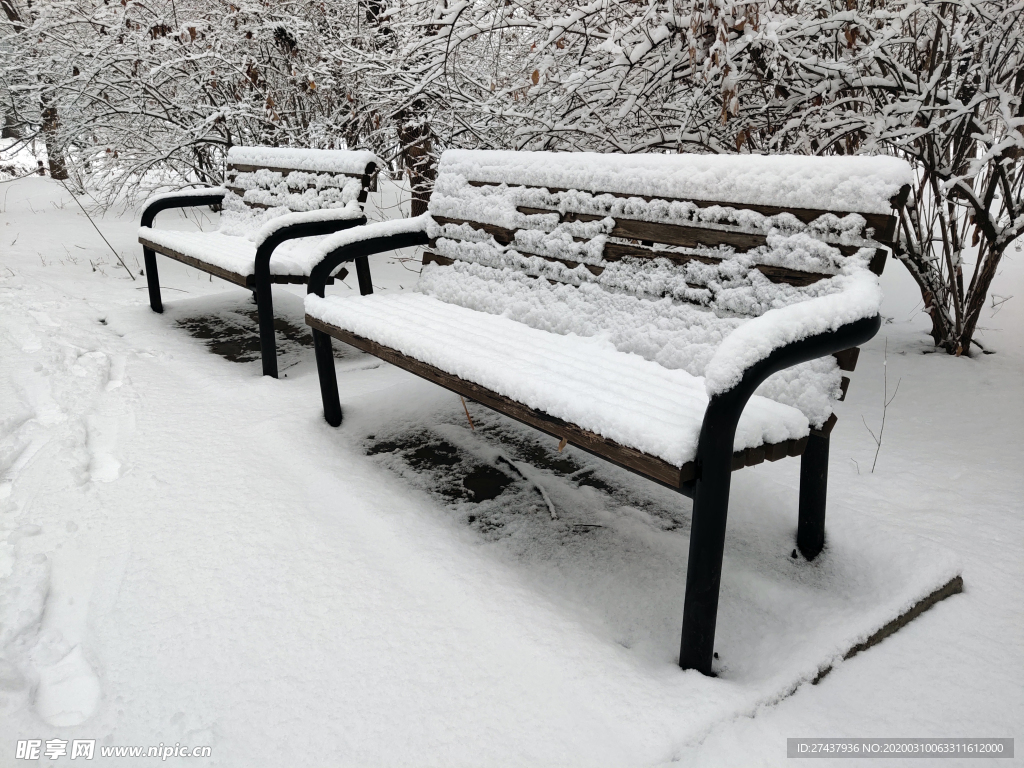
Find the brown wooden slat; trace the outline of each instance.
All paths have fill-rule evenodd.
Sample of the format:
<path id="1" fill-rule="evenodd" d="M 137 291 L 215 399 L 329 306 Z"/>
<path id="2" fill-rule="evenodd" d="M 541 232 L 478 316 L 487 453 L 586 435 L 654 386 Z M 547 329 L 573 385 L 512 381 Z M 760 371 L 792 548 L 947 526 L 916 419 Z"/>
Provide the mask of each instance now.
<path id="1" fill-rule="evenodd" d="M 754 211 L 770 217 L 782 213 L 790 213 L 805 224 L 810 223 L 825 214 L 832 214 L 841 217 L 852 211 L 828 211 L 821 209 L 794 208 L 744 203 L 710 201 L 598 191 L 590 193 L 597 195 L 606 194 L 616 197 L 626 199 L 635 197 L 649 201 L 657 199 L 672 202 L 690 202 L 701 208 L 719 206 Z M 868 226 L 875 230 L 875 239 L 886 244 L 891 244 L 895 234 L 898 221 L 897 216 L 890 214 L 855 212 L 865 218 Z M 491 182 L 470 180 L 468 184 L 479 187 L 498 186 Z M 528 185 L 521 185 L 527 188 L 538 189 L 546 189 L 553 193 L 567 192 L 569 189 L 536 187 Z M 896 207 L 895 197 L 891 202 Z"/>
<path id="2" fill-rule="evenodd" d="M 286 176 L 293 172 L 306 173 L 317 175 L 328 175 L 335 176 L 342 175 L 350 178 L 365 179 L 371 174 L 364 172 L 360 174 L 348 173 L 338 173 L 330 171 L 313 171 L 295 168 L 291 168 L 268 166 L 227 163 L 226 168 L 229 173 L 232 171 L 243 173 L 250 173 L 262 170 L 273 172 L 281 173 L 282 176 Z"/>
<path id="3" fill-rule="evenodd" d="M 679 469 L 661 459 L 624 446 L 601 436 L 527 406 L 474 383 L 447 373 L 433 366 L 405 355 L 393 349 L 324 322 L 307 314 L 305 318 L 306 324 L 339 340 L 503 414 L 571 444 L 629 470 L 667 486 L 678 489 L 695 479 L 695 465 L 691 461 Z M 807 444 L 807 438 L 764 446 L 737 453 L 733 458 L 733 470 L 763 462 L 769 450 L 778 459 L 802 454 Z"/>
<path id="4" fill-rule="evenodd" d="M 460 219 L 456 219 L 438 216 L 434 216 L 433 219 L 437 224 L 442 225 L 448 224 L 457 226 L 467 224 L 492 236 L 498 244 L 507 245 L 511 244 L 514 240 L 516 230 L 509 229 L 490 224 Z"/>
<path id="5" fill-rule="evenodd" d="M 812 429 L 810 434 L 817 436 L 826 437 L 830 434 L 838 420 L 837 414 L 833 413 L 820 429 Z"/>
<path id="6" fill-rule="evenodd" d="M 838 362 L 840 370 L 850 372 L 854 371 L 859 357 L 860 349 L 858 346 L 832 354 Z"/>
<path id="7" fill-rule="evenodd" d="M 805 437 L 798 440 L 788 440 L 788 456 L 793 457 L 801 456 L 805 451 L 810 437 Z"/>
<path id="8" fill-rule="evenodd" d="M 271 283 L 276 284 L 306 284 L 308 281 L 308 276 L 298 275 L 271 275 Z M 334 277 L 328 277 L 325 282 L 325 285 L 333 285 L 335 281 Z"/>
<path id="9" fill-rule="evenodd" d="M 260 170 L 266 170 L 279 173 L 284 177 L 294 171 L 321 175 L 340 175 L 360 180 L 361 189 L 356 201 L 363 205 L 366 201 L 369 191 L 376 191 L 379 171 L 375 163 L 370 163 L 362 174 L 355 174 L 347 173 L 339 174 L 329 171 L 306 171 L 302 169 L 294 169 L 270 166 L 261 166 L 227 163 L 226 168 L 226 180 L 231 180 L 240 172 L 254 172 Z M 245 203 L 254 208 L 266 209 L 270 206 L 253 203 Z M 235 187 L 227 187 L 242 197 L 241 190 Z M 307 189 L 312 187 L 307 185 Z"/>
<path id="10" fill-rule="evenodd" d="M 883 273 L 888 255 L 888 251 L 881 249 L 877 249 L 869 262 L 868 267 L 870 271 L 879 276 Z"/>
<path id="11" fill-rule="evenodd" d="M 454 263 L 455 260 L 441 255 L 431 251 L 424 250 L 422 260 L 422 264 L 436 263 L 442 266 L 448 266 Z M 574 269 L 583 263 L 564 259 L 559 259 L 552 257 L 537 255 L 536 256 L 552 263 L 561 263 L 572 269 Z M 582 265 L 595 276 L 601 275 L 605 268 L 587 264 Z M 427 245 L 434 246 L 432 242 Z"/>
<path id="12" fill-rule="evenodd" d="M 244 197 L 245 190 L 239 187 L 229 185 L 225 185 L 225 188 L 234 193 L 240 197 Z M 307 185 L 303 187 L 294 187 L 296 188 L 289 187 L 289 190 L 299 192 L 312 189 L 317 189 L 316 185 Z M 324 187 L 323 189 L 342 189 L 339 187 Z"/>
<path id="13" fill-rule="evenodd" d="M 767 240 L 765 235 L 718 228 L 712 225 L 707 226 L 659 223 L 617 218 L 611 236 L 639 240 L 649 244 L 655 242 L 686 247 L 717 247 L 724 244 L 740 252 L 744 252 L 765 244 Z M 580 221 L 584 222 L 601 220 L 606 217 L 568 212 L 560 217 L 561 222 Z M 851 256 L 859 250 L 859 246 L 826 241 L 844 255 Z M 884 267 L 884 255 L 888 252 L 880 249 L 870 262 L 878 275 Z M 518 211 L 525 214 L 558 213 L 552 209 L 543 209 L 519 207 Z M 881 267 L 877 266 L 880 258 Z"/>
<path id="14" fill-rule="evenodd" d="M 843 376 L 841 380 L 841 395 L 838 399 L 838 401 L 843 401 L 845 400 L 850 383 L 851 380 L 847 377 Z"/>
<path id="15" fill-rule="evenodd" d="M 663 258 L 678 264 L 684 264 L 690 261 L 712 264 L 719 263 L 722 259 L 701 255 L 664 251 L 619 243 L 607 243 L 602 258 L 607 261 L 617 261 L 627 257 L 642 258 Z M 831 276 L 826 274 L 809 272 L 768 265 L 754 265 L 773 283 L 785 283 L 798 287 L 804 287 Z"/>
<path id="16" fill-rule="evenodd" d="M 617 218 L 610 234 L 616 237 L 688 247 L 728 245 L 741 252 L 753 249 L 766 243 L 765 235 L 680 224 L 669 224 Z M 591 222 L 604 220 L 605 216 L 568 212 L 561 214 L 560 220 L 564 222 Z M 519 207 L 521 213 L 530 215 L 558 212 L 554 210 Z"/>

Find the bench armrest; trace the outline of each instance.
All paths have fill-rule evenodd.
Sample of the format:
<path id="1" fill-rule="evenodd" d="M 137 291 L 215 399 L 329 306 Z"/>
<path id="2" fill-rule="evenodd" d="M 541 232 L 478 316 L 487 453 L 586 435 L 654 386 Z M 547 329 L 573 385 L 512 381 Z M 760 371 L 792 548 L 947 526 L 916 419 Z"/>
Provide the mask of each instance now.
<path id="1" fill-rule="evenodd" d="M 852 323 L 878 316 L 882 295 L 876 276 L 865 270 L 859 270 L 839 278 L 844 284 L 839 292 L 818 297 L 785 307 L 770 310 L 744 324 L 726 337 L 705 368 L 705 384 L 708 395 L 713 398 L 734 389 L 757 364 L 802 340 L 835 332 Z M 824 351 L 809 358 L 789 363 L 785 367 L 840 351 L 861 342 L 857 341 Z"/>
<path id="2" fill-rule="evenodd" d="M 304 228 L 295 225 L 322 224 L 324 231 L 317 234 L 329 234 L 342 228 L 365 224 L 365 218 L 357 201 L 351 201 L 343 207 L 300 212 L 294 212 L 278 216 L 265 223 L 256 233 L 255 242 L 257 248 L 273 236 L 287 235 L 284 239 L 309 236 L 302 234 L 288 234 L 303 232 Z M 342 225 L 337 226 L 341 222 L 355 222 Z"/>
<path id="3" fill-rule="evenodd" d="M 257 284 L 268 284 L 270 277 L 270 261 L 274 250 L 285 241 L 302 238 L 335 234 L 342 230 L 353 228 L 362 228 L 366 223 L 366 219 L 356 203 L 354 209 L 347 206 L 342 209 L 334 209 L 286 214 L 276 218 L 262 227 L 256 237 L 257 248 L 255 256 L 254 270 Z"/>
<path id="4" fill-rule="evenodd" d="M 174 192 L 155 195 L 146 200 L 144 205 L 140 223 L 142 227 L 151 228 L 156 215 L 160 212 L 168 209 L 220 204 L 229 191 L 223 187 L 206 187 L 202 188 L 181 190 Z"/>
<path id="5" fill-rule="evenodd" d="M 336 233 L 320 243 L 312 263 L 308 285 L 308 293 L 323 296 L 326 280 L 340 264 L 358 259 L 364 259 L 370 255 L 428 243 L 427 226 L 432 221 L 428 213 L 412 218 L 373 223 Z"/>

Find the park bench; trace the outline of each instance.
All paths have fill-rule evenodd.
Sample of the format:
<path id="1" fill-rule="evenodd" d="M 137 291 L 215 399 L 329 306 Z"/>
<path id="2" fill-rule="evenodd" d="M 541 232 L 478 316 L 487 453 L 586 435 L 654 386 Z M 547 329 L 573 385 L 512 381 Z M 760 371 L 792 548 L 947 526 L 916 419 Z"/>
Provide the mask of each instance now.
<path id="1" fill-rule="evenodd" d="M 320 242 L 307 289 L 306 322 L 312 327 L 325 417 L 335 427 L 342 419 L 331 342 L 333 337 L 571 444 L 694 498 L 679 665 L 711 674 L 731 472 L 767 460 L 802 455 L 797 543 L 805 558 L 813 559 L 823 547 L 830 430 L 836 422 L 833 405 L 844 398 L 859 349 L 880 328 L 878 276 L 897 235 L 894 208 L 909 191 L 910 166 L 893 158 L 663 155 L 450 151 L 443 154 L 427 214 L 413 219 L 372 224 L 333 234 Z M 418 291 L 372 295 L 368 256 L 413 245 L 426 245 Z M 355 262 L 361 296 L 324 296 L 326 277 L 348 260 Z"/>
<path id="2" fill-rule="evenodd" d="M 138 238 L 143 247 L 151 308 L 158 313 L 163 311 L 156 258 L 158 253 L 253 291 L 257 304 L 264 375 L 278 376 L 271 284 L 278 283 L 306 283 L 311 266 L 307 259 L 310 250 L 291 241 L 323 235 L 366 223 L 361 206 L 374 186 L 380 161 L 370 152 L 257 147 L 232 147 L 227 154 L 225 186 L 191 189 L 151 197 L 144 206 Z M 192 232 L 153 229 L 153 222 L 159 211 L 203 205 L 222 206 L 221 221 L 218 231 Z"/>

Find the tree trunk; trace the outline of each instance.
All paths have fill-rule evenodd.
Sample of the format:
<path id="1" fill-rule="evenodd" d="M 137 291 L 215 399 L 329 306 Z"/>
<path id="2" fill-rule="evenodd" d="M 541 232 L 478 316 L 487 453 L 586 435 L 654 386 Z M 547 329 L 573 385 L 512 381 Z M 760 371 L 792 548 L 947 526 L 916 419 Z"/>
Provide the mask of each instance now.
<path id="1" fill-rule="evenodd" d="M 21 128 L 12 113 L 4 111 L 4 123 L 0 134 L 0 138 L 20 139 L 22 136 Z"/>
<path id="2" fill-rule="evenodd" d="M 986 259 L 969 294 L 965 307 L 963 329 L 953 349 L 947 349 L 952 353 L 959 355 L 965 353 L 969 353 L 974 333 L 992 281 L 995 276 L 1005 248 L 989 247 Z"/>
<path id="3" fill-rule="evenodd" d="M 412 193 L 411 216 L 417 216 L 427 212 L 427 205 L 437 173 L 436 160 L 433 153 L 433 136 L 430 124 L 426 117 L 426 105 L 419 99 L 397 114 L 397 131 L 400 144 L 402 161 L 410 180 Z"/>
<path id="4" fill-rule="evenodd" d="M 42 129 L 48 158 L 49 170 L 51 178 L 62 181 L 69 179 L 64 158 L 58 142 L 57 132 L 59 127 L 59 117 L 56 107 L 47 105 L 44 100 L 41 111 L 42 119 Z"/>

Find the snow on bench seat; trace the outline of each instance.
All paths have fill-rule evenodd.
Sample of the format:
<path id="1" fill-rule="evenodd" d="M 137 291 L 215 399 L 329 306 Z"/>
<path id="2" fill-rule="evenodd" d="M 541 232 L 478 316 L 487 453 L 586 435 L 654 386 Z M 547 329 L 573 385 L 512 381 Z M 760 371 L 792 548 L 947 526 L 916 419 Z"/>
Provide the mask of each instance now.
<path id="1" fill-rule="evenodd" d="M 164 253 L 168 250 L 244 278 L 254 274 L 256 251 L 259 243 L 277 221 L 286 220 L 284 216 L 267 223 L 251 237 L 233 235 L 222 232 L 194 232 L 166 230 L 144 227 L 139 229 L 139 239 L 146 245 Z M 270 261 L 270 272 L 272 276 L 306 277 L 315 263 L 315 243 L 323 237 L 313 237 L 300 240 L 286 241 L 276 248 Z M 340 218 L 359 218 L 363 213 L 356 204 L 342 211 Z"/>
<path id="2" fill-rule="evenodd" d="M 704 380 L 681 369 L 668 369 L 639 355 L 620 352 L 606 338 L 549 333 L 502 316 L 475 311 L 417 292 L 391 295 L 307 297 L 306 312 L 310 316 L 421 361 L 559 419 L 565 420 L 620 444 L 657 457 L 678 468 L 694 459 L 703 416 L 708 403 Z M 798 409 L 760 397 L 754 397 L 743 412 L 735 442 L 735 451 L 799 439 L 809 434 L 809 421 Z"/>

